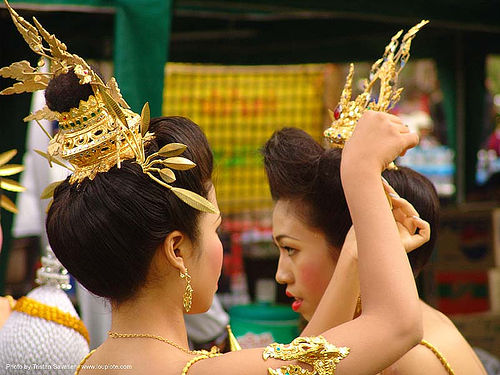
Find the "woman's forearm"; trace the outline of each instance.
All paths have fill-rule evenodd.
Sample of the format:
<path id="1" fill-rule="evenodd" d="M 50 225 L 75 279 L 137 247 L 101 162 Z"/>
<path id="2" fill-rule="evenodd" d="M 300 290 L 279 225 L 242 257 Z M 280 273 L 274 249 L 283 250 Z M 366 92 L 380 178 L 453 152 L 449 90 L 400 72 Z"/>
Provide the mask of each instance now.
<path id="1" fill-rule="evenodd" d="M 343 248 L 330 282 L 312 318 L 303 331 L 301 336 L 310 336 L 317 335 L 331 328 L 346 322 L 352 319 L 354 314 L 359 293 L 359 281 L 357 265 L 357 261 L 352 254 L 346 247 L 351 245 L 346 243 Z"/>
<path id="2" fill-rule="evenodd" d="M 400 239 L 397 227 L 389 207 L 380 179 L 380 175 L 369 170 L 364 170 L 360 167 L 343 170 L 342 179 L 355 230 L 359 256 L 358 262 L 361 294 L 363 298 L 363 312 L 372 316 L 380 317 L 389 322 L 393 319 L 398 323 L 411 325 L 422 321 L 418 305 L 418 296 L 408 260 Z M 359 183 L 359 175 L 363 175 L 363 184 Z"/>

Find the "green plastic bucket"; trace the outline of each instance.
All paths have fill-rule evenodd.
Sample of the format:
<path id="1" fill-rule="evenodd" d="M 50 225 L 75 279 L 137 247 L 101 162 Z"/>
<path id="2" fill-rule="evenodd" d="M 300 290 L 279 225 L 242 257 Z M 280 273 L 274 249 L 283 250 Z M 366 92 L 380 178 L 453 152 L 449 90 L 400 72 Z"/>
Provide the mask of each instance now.
<path id="1" fill-rule="evenodd" d="M 231 328 L 242 348 L 263 347 L 273 342 L 284 343 L 289 343 L 299 335 L 298 329 L 299 319 L 300 315 L 296 313 L 287 305 L 254 304 L 233 306 L 229 311 Z"/>

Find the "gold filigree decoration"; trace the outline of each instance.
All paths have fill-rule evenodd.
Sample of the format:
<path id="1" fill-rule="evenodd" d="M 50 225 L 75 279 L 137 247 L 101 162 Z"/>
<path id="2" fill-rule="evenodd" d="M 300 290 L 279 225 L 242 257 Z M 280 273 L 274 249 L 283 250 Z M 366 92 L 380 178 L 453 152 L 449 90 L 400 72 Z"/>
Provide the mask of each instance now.
<path id="1" fill-rule="evenodd" d="M 176 180 L 174 170 L 185 170 L 195 167 L 194 163 L 187 159 L 179 156 L 187 147 L 179 144 L 167 145 L 156 153 L 145 159 L 144 142 L 153 135 L 147 132 L 150 119 L 149 107 L 146 103 L 140 116 L 132 111 L 122 96 L 116 80 L 112 78 L 105 84 L 83 58 L 68 52 L 66 45 L 42 27 L 36 18 L 33 18 L 33 25 L 18 15 L 16 11 L 4 0 L 6 6 L 17 29 L 33 51 L 42 57 L 38 65 L 40 67 L 45 64 L 44 59 L 50 60 L 49 72 L 40 72 L 26 61 L 20 61 L 0 69 L 0 76 L 19 80 L 14 85 L 0 92 L 3 95 L 35 91 L 46 88 L 51 78 L 73 70 L 81 84 L 90 84 L 94 93 L 85 101 L 80 101 L 78 108 L 73 108 L 68 112 L 62 113 L 54 112 L 46 107 L 28 116 L 24 120 L 58 120 L 60 130 L 54 138 L 44 129 L 50 140 L 47 152 L 36 151 L 46 158 L 51 166 L 55 163 L 67 168 L 73 172 L 69 180 L 71 184 L 80 182 L 87 178 L 94 179 L 97 173 L 104 173 L 114 166 L 120 167 L 123 160 L 133 159 L 149 177 L 170 190 L 185 203 L 201 211 L 218 213 L 217 208 L 206 199 L 191 191 L 169 185 Z M 42 196 L 49 197 L 54 190 L 51 186 Z M 69 162 L 70 166 L 63 161 Z"/>
<path id="2" fill-rule="evenodd" d="M 406 64 L 410 56 L 411 43 L 417 32 L 430 21 L 423 20 L 408 31 L 403 37 L 398 50 L 399 39 L 403 31 L 399 31 L 385 48 L 384 55 L 372 65 L 369 78 L 364 81 L 364 91 L 351 101 L 352 91 L 352 83 L 354 71 L 354 65 L 350 63 L 350 68 L 339 103 L 334 112 L 330 111 L 332 123 L 330 127 L 323 132 L 325 137 L 332 147 L 343 148 L 347 140 L 351 137 L 358 120 L 366 110 L 388 112 L 399 100 L 403 88 L 397 88 L 399 74 Z M 377 98 L 373 100 L 372 90 L 377 81 L 381 85 Z"/>
<path id="3" fill-rule="evenodd" d="M 316 337 L 299 337 L 295 339 L 288 345 L 274 343 L 268 346 L 264 349 L 263 356 L 264 360 L 271 358 L 289 361 L 295 360 L 310 365 L 313 370 L 307 370 L 298 365 L 286 365 L 276 369 L 267 369 L 270 375 L 298 374 L 309 375 L 332 375 L 335 373 L 336 365 L 349 354 L 349 348 L 345 347 L 337 347 L 329 342 L 321 335 Z"/>

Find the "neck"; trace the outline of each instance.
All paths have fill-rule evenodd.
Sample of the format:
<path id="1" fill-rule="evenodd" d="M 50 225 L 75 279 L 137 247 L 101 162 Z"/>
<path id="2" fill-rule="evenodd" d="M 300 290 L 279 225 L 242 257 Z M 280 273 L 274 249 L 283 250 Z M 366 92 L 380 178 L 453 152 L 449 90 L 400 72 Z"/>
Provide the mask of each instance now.
<path id="1" fill-rule="evenodd" d="M 152 293 L 141 295 L 112 308 L 112 319 L 111 332 L 130 334 L 150 334 L 160 336 L 176 343 L 184 348 L 188 348 L 188 342 L 181 302 L 175 303 L 170 298 Z"/>

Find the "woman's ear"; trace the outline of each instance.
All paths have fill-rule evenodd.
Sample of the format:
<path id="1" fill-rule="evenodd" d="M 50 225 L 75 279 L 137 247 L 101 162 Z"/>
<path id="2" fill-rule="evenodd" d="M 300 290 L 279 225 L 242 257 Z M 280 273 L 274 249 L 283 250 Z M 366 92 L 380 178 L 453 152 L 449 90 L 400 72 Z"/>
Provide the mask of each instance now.
<path id="1" fill-rule="evenodd" d="M 181 272 L 185 272 L 186 267 L 185 260 L 189 254 L 191 250 L 190 241 L 186 235 L 179 231 L 175 230 L 168 235 L 165 239 L 161 248 L 162 252 L 166 259 L 173 267 L 177 269 Z"/>

